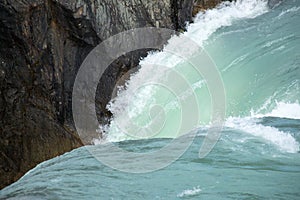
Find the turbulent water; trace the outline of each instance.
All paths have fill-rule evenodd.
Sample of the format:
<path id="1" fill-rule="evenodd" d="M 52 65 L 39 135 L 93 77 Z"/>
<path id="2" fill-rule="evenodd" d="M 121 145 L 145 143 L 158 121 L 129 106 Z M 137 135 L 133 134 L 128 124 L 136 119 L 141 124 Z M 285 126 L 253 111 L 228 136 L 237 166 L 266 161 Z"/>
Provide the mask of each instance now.
<path id="1" fill-rule="evenodd" d="M 226 114 L 221 137 L 211 152 L 204 158 L 198 158 L 199 149 L 207 133 L 212 107 L 209 93 L 204 78 L 196 74 L 188 63 L 166 52 L 154 52 L 141 62 L 141 69 L 126 83 L 126 90 L 119 91 L 119 96 L 108 106 L 114 115 L 110 126 L 101 128 L 106 131 L 106 141 L 116 142 L 116 146 L 132 152 L 142 152 L 155 151 L 169 144 L 176 136 L 179 122 L 187 120 L 179 117 L 182 109 L 188 109 L 188 113 L 200 112 L 196 133 L 196 137 L 184 155 L 167 167 L 153 172 L 140 174 L 124 173 L 101 164 L 90 152 L 97 151 L 99 145 L 84 147 L 40 164 L 15 183 L 0 191 L 0 198 L 19 199 L 164 199 L 299 199 L 300 195 L 300 103 L 300 0 L 286 0 L 271 9 L 267 7 L 267 3 L 262 0 L 246 0 L 235 3 L 226 3 L 215 9 L 197 15 L 194 23 L 189 25 L 183 36 L 188 37 L 204 48 L 216 65 L 222 78 L 226 94 Z M 175 96 L 164 88 L 153 85 L 137 88 L 136 85 L 141 85 L 146 80 L 157 80 L 161 78 L 155 66 L 147 67 L 147 63 L 154 63 L 176 69 L 191 86 L 192 91 L 181 91 L 183 99 L 191 93 L 195 95 L 198 101 L 196 106 L 180 107 Z M 137 126 L 146 126 L 151 118 L 151 111 L 149 116 L 149 108 L 158 104 L 164 109 L 166 122 L 158 134 L 150 137 L 142 135 L 127 134 L 118 126 L 118 122 L 127 123 L 134 121 Z M 113 157 L 113 152 L 105 152 L 105 156 Z M 167 84 L 174 84 L 177 80 L 172 80 Z M 128 99 L 134 93 L 134 101 Z M 125 163 L 131 160 L 119 160 Z M 125 126 L 130 131 L 132 127 Z"/>

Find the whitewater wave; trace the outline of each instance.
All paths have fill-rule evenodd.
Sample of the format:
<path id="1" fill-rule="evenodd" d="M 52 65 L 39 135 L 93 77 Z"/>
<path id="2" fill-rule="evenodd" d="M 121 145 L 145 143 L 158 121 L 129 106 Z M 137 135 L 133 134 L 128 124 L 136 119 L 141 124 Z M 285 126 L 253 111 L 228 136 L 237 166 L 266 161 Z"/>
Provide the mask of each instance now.
<path id="1" fill-rule="evenodd" d="M 229 117 L 226 121 L 225 126 L 231 128 L 243 131 L 254 136 L 262 138 L 272 143 L 278 147 L 281 150 L 285 152 L 292 153 L 297 153 L 299 150 L 299 144 L 293 136 L 289 133 L 284 132 L 279 130 L 276 128 L 259 124 L 260 120 L 256 118 L 248 117 L 243 118 L 237 117 Z"/>
<path id="2" fill-rule="evenodd" d="M 283 118 L 296 119 L 300 119 L 300 107 L 299 103 L 290 103 L 280 102 L 276 102 L 276 106 L 271 112 L 264 114 L 255 114 L 252 116 L 260 118 L 265 117 L 274 117 Z"/>
<path id="3" fill-rule="evenodd" d="M 205 12 L 199 12 L 194 19 L 194 23 L 189 25 L 187 28 L 187 32 L 184 33 L 184 35 L 190 38 L 202 46 L 204 41 L 205 41 L 215 32 L 222 27 L 231 26 L 235 22 L 239 20 L 248 19 L 254 18 L 265 13 L 269 10 L 267 5 L 267 1 L 261 0 L 239 0 L 235 2 L 224 2 L 220 4 L 217 8 L 209 10 Z"/>
<path id="4" fill-rule="evenodd" d="M 133 139 L 132 137 L 128 137 L 122 130 L 118 129 L 117 122 L 121 120 L 124 125 L 128 121 L 136 120 L 140 116 L 146 117 L 149 116 L 149 105 L 155 104 L 153 98 L 157 91 L 154 85 L 150 85 L 140 88 L 138 87 L 145 85 L 146 81 L 155 82 L 163 73 L 158 65 L 171 68 L 184 61 L 176 55 L 172 55 L 172 48 L 180 48 L 184 52 L 191 52 L 187 55 L 192 55 L 194 50 L 195 51 L 199 49 L 194 49 L 182 43 L 181 38 L 187 37 L 191 39 L 201 46 L 209 37 L 221 27 L 230 26 L 236 21 L 245 19 L 254 18 L 267 12 L 268 10 L 267 1 L 261 0 L 239 0 L 235 2 L 227 2 L 223 3 L 215 9 L 209 10 L 204 13 L 200 13 L 194 18 L 194 23 L 189 25 L 186 32 L 178 36 L 173 36 L 168 42 L 163 51 L 150 53 L 147 57 L 140 61 L 140 70 L 131 76 L 127 82 L 124 90 L 119 91 L 117 97 L 111 101 L 107 107 L 109 111 L 114 115 L 110 125 L 106 131 L 106 137 L 108 141 L 115 141 Z M 199 86 L 192 83 L 194 91 L 195 90 L 202 87 L 202 83 L 199 79 L 195 81 L 201 83 Z M 177 107 L 172 98 L 169 103 L 173 101 L 173 103 L 169 104 L 169 108 Z"/>
<path id="5" fill-rule="evenodd" d="M 300 146 L 296 139 L 290 133 L 281 131 L 274 127 L 267 126 L 260 124 L 262 118 L 267 117 L 285 118 L 298 120 L 300 117 L 300 106 L 298 102 L 293 103 L 279 102 L 275 101 L 275 105 L 273 109 L 269 112 L 262 114 L 261 113 L 266 110 L 270 107 L 270 105 L 274 104 L 273 99 L 278 94 L 276 93 L 266 101 L 262 107 L 255 112 L 251 111 L 250 116 L 246 117 L 229 117 L 226 121 L 225 126 L 231 128 L 243 131 L 254 136 L 262 138 L 274 144 L 281 150 L 285 152 L 292 153 L 296 153 L 300 151 Z"/>
<path id="6" fill-rule="evenodd" d="M 223 27 L 231 26 L 234 22 L 245 19 L 249 19 L 254 18 L 265 13 L 269 11 L 269 9 L 267 5 L 267 1 L 261 0 L 238 0 L 233 2 L 223 2 L 217 7 L 213 9 L 208 10 L 205 12 L 200 12 L 196 15 L 194 19 L 194 23 L 190 24 L 185 28 L 188 30 L 179 36 L 173 36 L 168 42 L 165 49 L 171 49 L 170 46 L 178 47 L 176 44 L 179 42 L 181 37 L 188 37 L 200 46 L 203 46 L 204 42 L 215 32 L 219 29 Z M 140 61 L 141 66 L 149 64 L 155 64 L 159 63 L 167 67 L 173 67 L 184 60 L 172 55 L 164 50 L 160 52 L 153 52 Z M 188 45 L 185 49 L 183 46 L 185 44 L 180 43 L 180 47 L 185 51 L 190 51 L 190 47 Z M 143 67 L 139 73 L 142 73 Z"/>
<path id="7" fill-rule="evenodd" d="M 254 18 L 267 12 L 268 10 L 267 1 L 261 1 L 245 0 L 234 2 L 226 2 L 214 9 L 199 13 L 194 19 L 194 23 L 189 25 L 186 32 L 181 35 L 172 37 L 162 52 L 152 52 L 140 62 L 141 68 L 138 72 L 131 76 L 130 80 L 126 84 L 126 90 L 120 91 L 118 95 L 109 105 L 108 109 L 113 113 L 114 117 L 111 121 L 111 125 L 106 129 L 107 135 L 107 141 L 116 142 L 125 140 L 140 139 L 138 138 L 133 138 L 122 131 L 118 127 L 116 118 L 121 118 L 127 115 L 131 118 L 122 119 L 123 122 L 130 121 L 143 112 L 148 112 L 147 105 L 155 103 L 153 97 L 158 90 L 154 86 L 148 86 L 140 89 L 138 94 L 135 93 L 138 87 L 144 84 L 146 80 L 159 80 L 162 73 L 159 68 L 155 68 L 156 64 L 172 68 L 184 60 L 171 54 L 167 50 L 180 46 L 183 51 L 194 51 L 180 43 L 181 37 L 187 37 L 195 41 L 198 45 L 203 46 L 205 41 L 215 32 L 222 27 L 230 26 L 237 21 L 245 19 Z M 295 153 L 299 152 L 299 144 L 295 138 L 290 133 L 279 130 L 274 127 L 262 125 L 259 120 L 264 117 L 272 117 L 296 119 L 300 119 L 300 106 L 298 102 L 292 103 L 287 103 L 283 101 L 277 102 L 277 99 L 284 99 L 281 95 L 290 96 L 288 93 L 294 92 L 297 81 L 292 83 L 291 88 L 278 88 L 276 92 L 255 112 L 252 110 L 250 115 L 241 117 L 234 116 L 227 118 L 224 126 L 242 131 L 249 134 L 262 139 L 276 146 L 284 152 Z M 191 93 L 204 87 L 207 83 L 201 79 L 192 83 L 192 91 L 183 91 L 182 98 L 186 98 Z M 289 39 L 292 35 L 287 36 L 265 42 L 262 48 L 270 48 L 277 44 Z M 166 104 L 164 109 L 169 111 L 180 109 L 176 99 L 171 99 Z M 245 57 L 241 56 L 233 60 L 225 70 L 238 63 L 244 62 Z M 281 17 L 285 13 L 298 11 L 296 7 L 282 12 Z M 199 127 L 200 130 L 202 128 L 207 129 L 207 124 Z M 129 115 L 121 114 L 129 111 Z M 135 95 L 135 100 L 131 99 Z"/>

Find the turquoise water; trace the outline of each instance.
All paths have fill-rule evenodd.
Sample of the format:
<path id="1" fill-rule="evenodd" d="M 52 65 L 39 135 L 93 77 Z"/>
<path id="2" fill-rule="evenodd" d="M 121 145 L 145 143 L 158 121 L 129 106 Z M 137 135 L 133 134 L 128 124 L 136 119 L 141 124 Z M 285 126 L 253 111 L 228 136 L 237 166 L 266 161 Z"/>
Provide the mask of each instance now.
<path id="1" fill-rule="evenodd" d="M 117 171 L 103 165 L 97 160 L 84 148 L 77 149 L 64 155 L 45 162 L 41 164 L 13 185 L 1 191 L 1 197 L 11 197 L 27 199 L 181 199 L 298 199 L 300 194 L 300 153 L 288 153 L 282 152 L 268 142 L 244 132 L 231 129 L 226 129 L 213 151 L 204 159 L 198 159 L 198 153 L 203 137 L 197 137 L 191 147 L 182 157 L 166 168 L 155 172 L 142 174 L 130 174 Z M 125 141 L 118 144 L 125 148 L 146 151 L 150 148 L 159 148 L 167 144 L 169 139 L 154 139 L 139 141 Z M 273 118 L 264 118 L 262 124 L 267 125 L 280 124 L 281 130 L 293 130 L 299 141 L 299 136 L 300 129 L 299 124 L 300 120 L 293 120 Z M 90 146 L 89 148 L 97 148 L 97 146 Z"/>
<path id="2" fill-rule="evenodd" d="M 197 134 L 192 144 L 184 154 L 165 168 L 148 173 L 137 174 L 121 172 L 104 165 L 93 156 L 104 144 L 83 147 L 40 164 L 17 182 L 0 191 L 0 198 L 7 199 L 300 199 L 300 156 L 299 152 L 300 132 L 300 0 L 287 0 L 273 9 L 268 9 L 264 1 L 252 1 L 240 1 L 236 4 L 229 4 L 197 16 L 195 23 L 190 25 L 185 35 L 193 39 L 207 51 L 219 70 L 223 81 L 226 93 L 226 116 L 221 137 L 211 152 L 204 158 L 199 158 L 199 149 L 207 133 L 211 106 L 207 89 L 204 82 L 186 64 L 173 62 L 168 54 L 166 59 L 161 53 L 151 55 L 142 62 L 160 61 L 165 65 L 175 65 L 178 70 L 193 87 L 193 92 L 198 100 L 199 110 L 202 111 L 197 129 L 192 132 Z M 130 152 L 154 152 L 170 144 L 175 136 L 171 133 L 176 131 L 180 119 L 177 115 L 180 110 L 176 105 L 175 96 L 160 88 L 142 88 L 141 95 L 129 107 L 136 107 L 137 112 L 130 115 L 139 124 L 147 124 L 149 119 L 145 117 L 154 100 L 165 105 L 166 117 L 169 121 L 162 133 L 147 139 L 131 140 L 114 125 L 118 118 L 123 116 L 119 109 L 126 95 L 140 79 L 153 69 L 142 68 L 128 83 L 128 88 L 112 103 L 110 108 L 115 115 L 111 126 L 107 128 L 107 141 L 114 141 L 116 146 Z M 113 151 L 102 152 L 106 157 L 120 159 L 119 163 L 126 165 L 136 165 L 135 161 L 117 157 Z M 193 117 L 192 111 L 198 109 L 187 107 Z"/>

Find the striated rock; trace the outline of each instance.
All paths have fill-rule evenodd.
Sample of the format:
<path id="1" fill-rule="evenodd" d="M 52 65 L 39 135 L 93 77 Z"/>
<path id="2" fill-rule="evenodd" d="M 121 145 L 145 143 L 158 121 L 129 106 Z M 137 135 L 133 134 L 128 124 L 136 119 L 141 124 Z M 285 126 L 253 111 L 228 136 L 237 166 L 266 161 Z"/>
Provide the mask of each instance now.
<path id="1" fill-rule="evenodd" d="M 0 175 L 0 189 L 18 179 L 26 172 L 41 162 L 83 145 L 82 141 L 78 137 L 73 126 L 71 107 L 72 88 L 77 71 L 87 54 L 102 41 L 114 34 L 137 27 L 154 26 L 164 27 L 172 29 L 184 29 L 185 22 L 191 20 L 193 0 L 94 0 L 1 0 L 0 5 Z M 97 111 L 100 121 L 105 123 L 105 118 L 110 116 L 105 107 L 111 96 L 112 90 L 119 77 L 130 69 L 136 66 L 141 56 L 146 56 L 147 49 L 130 53 L 122 57 L 113 63 L 100 81 L 97 99 Z"/>

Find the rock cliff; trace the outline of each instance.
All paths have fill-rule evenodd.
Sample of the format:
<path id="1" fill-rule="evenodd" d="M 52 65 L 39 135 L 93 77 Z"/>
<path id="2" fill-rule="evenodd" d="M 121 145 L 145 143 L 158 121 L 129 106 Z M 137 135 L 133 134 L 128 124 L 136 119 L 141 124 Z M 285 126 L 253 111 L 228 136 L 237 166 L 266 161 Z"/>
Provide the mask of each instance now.
<path id="1" fill-rule="evenodd" d="M 72 88 L 77 71 L 87 54 L 102 41 L 114 34 L 137 27 L 153 26 L 164 27 L 172 29 L 183 29 L 186 21 L 190 21 L 193 4 L 193 0 L 127 0 L 123 1 L 115 0 L 1 0 L 0 5 L 0 175 L 0 188 L 5 186 L 17 180 L 27 171 L 39 163 L 77 147 L 83 145 L 73 126 L 71 107 Z M 105 105 L 109 101 L 113 86 L 120 75 L 136 65 L 140 57 L 146 55 L 146 49 L 128 54 L 112 64 L 99 83 L 98 113 L 100 121 L 110 114 L 105 111 Z"/>

